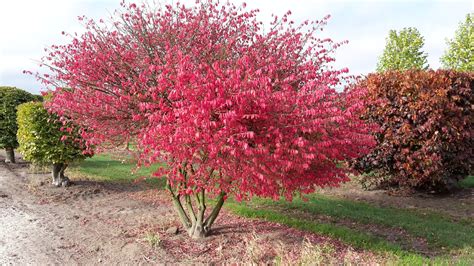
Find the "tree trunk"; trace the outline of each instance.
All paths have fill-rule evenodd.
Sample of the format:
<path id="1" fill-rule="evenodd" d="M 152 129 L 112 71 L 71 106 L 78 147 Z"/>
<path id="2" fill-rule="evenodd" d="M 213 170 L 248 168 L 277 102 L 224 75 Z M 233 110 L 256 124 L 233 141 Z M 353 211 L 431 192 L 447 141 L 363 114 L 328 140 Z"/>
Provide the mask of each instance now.
<path id="1" fill-rule="evenodd" d="M 16 162 L 14 154 L 14 149 L 11 147 L 6 147 L 5 149 L 6 153 L 6 157 L 5 162 L 8 163 L 14 163 Z"/>
<path id="2" fill-rule="evenodd" d="M 192 227 L 188 229 L 188 233 L 191 238 L 196 239 L 200 239 L 206 237 L 210 231 L 206 230 L 202 222 L 196 222 Z"/>
<path id="3" fill-rule="evenodd" d="M 202 190 L 194 194 L 195 198 L 195 205 L 198 207 L 195 213 L 191 200 L 191 195 L 184 195 L 186 210 L 183 206 L 180 195 L 172 189 L 168 182 L 167 187 L 171 194 L 175 208 L 177 211 L 184 229 L 188 232 L 189 236 L 194 239 L 198 239 L 206 237 L 211 232 L 211 228 L 219 213 L 225 201 L 225 193 L 221 192 L 217 198 L 217 202 L 212 211 L 206 219 L 205 216 L 206 204 L 204 191 Z"/>
<path id="4" fill-rule="evenodd" d="M 68 186 L 70 185 L 70 181 L 68 177 L 64 175 L 64 172 L 68 165 L 63 163 L 54 163 L 52 167 L 52 176 L 53 180 L 52 184 L 57 187 L 63 186 L 64 187 Z"/>
<path id="5" fill-rule="evenodd" d="M 205 194 L 203 189 L 195 194 L 196 199 L 196 203 L 198 206 L 197 215 L 192 215 L 196 218 L 192 221 L 192 226 L 188 230 L 189 236 L 193 238 L 194 239 L 204 238 L 208 233 L 210 229 L 211 228 L 205 228 L 204 223 L 205 222 L 204 217 L 206 208 L 205 201 Z M 188 212 L 194 212 L 191 208 Z"/>

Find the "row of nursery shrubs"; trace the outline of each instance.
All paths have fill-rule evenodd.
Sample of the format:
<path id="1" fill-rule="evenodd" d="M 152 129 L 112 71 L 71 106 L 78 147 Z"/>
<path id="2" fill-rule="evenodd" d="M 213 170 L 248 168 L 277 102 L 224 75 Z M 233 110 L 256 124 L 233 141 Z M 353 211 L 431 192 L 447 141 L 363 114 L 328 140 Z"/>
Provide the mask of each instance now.
<path id="1" fill-rule="evenodd" d="M 356 168 L 366 173 L 362 181 L 371 184 L 412 188 L 417 190 L 443 192 L 454 188 L 459 180 L 472 173 L 474 140 L 474 132 L 473 123 L 474 117 L 473 84 L 474 72 L 459 72 L 444 70 L 412 70 L 403 72 L 395 71 L 368 75 L 359 85 L 368 88 L 367 103 L 363 118 L 369 121 L 377 123 L 380 127 L 380 132 L 376 133 L 377 145 L 370 154 L 358 160 L 355 164 Z"/>
<path id="2" fill-rule="evenodd" d="M 391 71 L 383 73 L 370 74 L 357 85 L 368 88 L 366 99 L 366 108 L 362 118 L 380 126 L 380 130 L 374 134 L 378 143 L 371 153 L 353 162 L 353 166 L 358 170 L 366 173 L 362 179 L 362 183 L 370 185 L 413 188 L 418 190 L 442 192 L 456 187 L 457 182 L 472 172 L 474 137 L 473 121 L 474 117 L 473 84 L 474 72 L 459 72 L 444 70 L 412 70 L 408 71 Z M 53 115 L 47 113 L 41 103 L 26 103 L 19 107 L 17 120 L 19 125 L 18 138 L 20 149 L 27 159 L 40 164 L 49 163 L 62 164 L 77 158 L 83 158 L 83 146 L 75 128 L 70 125 L 64 125 Z M 13 116 L 10 111 L 16 109 L 6 105 L 7 98 L 19 96 L 17 103 L 35 99 L 11 88 L 1 87 L 0 93 L 4 101 L 4 110 L 0 112 L 2 128 L 16 131 L 16 126 L 8 126 L 4 123 L 11 123 Z M 17 147 L 15 135 L 7 134 L 5 130 L 1 137 L 2 147 Z M 60 129 L 67 127 L 69 132 Z"/>
<path id="3" fill-rule="evenodd" d="M 69 122 L 61 120 L 57 115 L 49 113 L 43 106 L 43 97 L 39 95 L 35 95 L 14 87 L 0 87 L 0 148 L 6 149 L 6 162 L 15 162 L 14 149 L 18 149 L 22 154 L 24 159 L 33 163 L 38 166 L 52 165 L 53 184 L 57 186 L 67 186 L 70 182 L 64 174 L 64 171 L 70 162 L 83 159 L 92 154 L 85 153 L 85 145 L 79 134 L 79 129 Z"/>

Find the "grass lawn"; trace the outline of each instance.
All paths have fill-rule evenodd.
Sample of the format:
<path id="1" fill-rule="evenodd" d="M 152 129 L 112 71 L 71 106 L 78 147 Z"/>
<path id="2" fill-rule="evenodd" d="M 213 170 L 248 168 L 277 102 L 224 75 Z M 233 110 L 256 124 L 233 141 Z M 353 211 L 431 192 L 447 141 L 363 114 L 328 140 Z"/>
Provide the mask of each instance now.
<path id="1" fill-rule="evenodd" d="M 152 173 L 160 166 L 156 165 L 149 167 L 143 167 L 136 169 L 136 164 L 128 160 L 122 160 L 114 158 L 108 154 L 96 154 L 93 158 L 89 158 L 72 168 L 72 171 L 81 173 L 92 179 L 111 182 L 131 182 L 139 180 L 141 178 L 146 178 L 145 182 L 151 185 L 164 186 L 164 179 L 150 178 Z"/>
<path id="2" fill-rule="evenodd" d="M 469 176 L 459 182 L 459 185 L 464 188 L 474 188 L 474 175 L 470 175 L 472 176 Z"/>
<path id="3" fill-rule="evenodd" d="M 388 256 L 387 264 L 420 265 L 432 264 L 439 265 L 474 265 L 474 223 L 469 220 L 455 221 L 440 214 L 422 212 L 414 210 L 380 207 L 366 203 L 340 199 L 333 197 L 313 194 L 306 197 L 306 201 L 296 198 L 291 203 L 283 200 L 278 201 L 256 198 L 249 202 L 243 203 L 237 203 L 231 199 L 224 205 L 229 210 L 241 216 L 268 220 L 304 230 L 336 238 L 357 248 L 367 249 Z M 97 155 L 86 160 L 73 170 L 99 180 L 114 182 L 131 182 L 141 176 L 149 176 L 158 166 L 147 168 L 141 168 L 134 174 L 130 173 L 135 167 L 134 163 L 117 161 L 108 155 Z M 463 181 L 462 186 L 467 187 L 473 187 L 474 177 L 470 176 Z M 150 184 L 163 188 L 164 181 L 157 179 L 151 179 Z M 411 240 L 416 241 L 421 241 L 426 244 L 423 249 L 409 244 Z M 393 235 L 401 233 L 397 240 L 393 241 Z"/>
<path id="4" fill-rule="evenodd" d="M 395 264 L 412 265 L 423 265 L 430 263 L 446 265 L 453 262 L 452 256 L 458 256 L 457 265 L 473 265 L 474 259 L 474 228 L 471 222 L 455 222 L 436 214 L 422 214 L 412 210 L 376 207 L 365 203 L 356 202 L 318 195 L 310 195 L 308 202 L 298 199 L 288 202 L 283 200 L 275 202 L 270 200 L 256 198 L 246 203 L 238 203 L 231 201 L 227 203 L 227 208 L 242 216 L 252 218 L 259 218 L 288 225 L 297 228 L 333 237 L 356 247 L 380 252 L 386 254 L 394 259 Z M 402 238 L 400 243 L 386 240 L 390 235 L 390 230 L 396 231 L 400 229 L 406 230 L 406 235 L 412 237 L 420 237 L 425 239 L 430 249 L 436 252 L 437 256 L 429 258 L 416 250 L 407 248 Z M 373 227 L 383 227 L 387 229 L 387 237 L 382 237 L 373 233 L 369 230 L 365 230 L 364 226 L 360 227 L 356 224 Z M 322 222 L 319 218 L 320 216 L 326 217 Z M 348 226 L 344 224 L 355 224 L 357 226 Z M 342 220 L 346 222 L 342 224 L 338 222 Z"/>

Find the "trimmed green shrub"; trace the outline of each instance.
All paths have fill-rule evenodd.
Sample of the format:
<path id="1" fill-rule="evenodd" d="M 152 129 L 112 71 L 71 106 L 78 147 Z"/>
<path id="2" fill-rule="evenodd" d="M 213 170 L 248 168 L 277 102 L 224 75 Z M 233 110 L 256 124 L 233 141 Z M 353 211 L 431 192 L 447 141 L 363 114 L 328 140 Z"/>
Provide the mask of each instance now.
<path id="1" fill-rule="evenodd" d="M 16 139 L 17 129 L 17 124 L 16 119 L 17 109 L 16 111 L 17 106 L 23 103 L 35 100 L 35 96 L 30 93 L 14 87 L 8 87 L 2 86 L 0 89 L 0 148 L 5 149 L 7 157 L 5 161 L 15 163 L 14 151 L 18 146 L 17 137 Z"/>
<path id="2" fill-rule="evenodd" d="M 394 71 L 369 75 L 360 85 L 368 88 L 368 101 L 364 118 L 381 126 L 381 131 L 376 134 L 378 145 L 370 154 L 358 160 L 355 167 L 368 173 L 375 171 L 379 173 L 364 176 L 366 182 L 368 178 L 391 177 L 382 181 L 387 185 L 412 188 L 420 190 L 441 192 L 453 188 L 460 179 L 464 178 L 471 172 L 474 159 L 474 130 L 473 125 L 474 117 L 473 102 L 474 72 L 459 72 L 443 70 L 433 71 L 411 70 L 402 72 Z M 375 180 L 371 183 L 379 182 L 382 180 Z"/>
<path id="3" fill-rule="evenodd" d="M 57 186 L 61 185 L 66 186 L 69 182 L 68 178 L 64 176 L 64 171 L 70 162 L 83 159 L 88 155 L 84 154 L 85 146 L 78 133 L 78 128 L 69 123 L 64 123 L 55 115 L 47 112 L 42 103 L 34 102 L 30 102 L 19 105 L 17 117 L 18 127 L 17 137 L 19 144 L 19 150 L 22 154 L 24 159 L 32 162 L 37 165 L 53 165 L 53 184 Z"/>

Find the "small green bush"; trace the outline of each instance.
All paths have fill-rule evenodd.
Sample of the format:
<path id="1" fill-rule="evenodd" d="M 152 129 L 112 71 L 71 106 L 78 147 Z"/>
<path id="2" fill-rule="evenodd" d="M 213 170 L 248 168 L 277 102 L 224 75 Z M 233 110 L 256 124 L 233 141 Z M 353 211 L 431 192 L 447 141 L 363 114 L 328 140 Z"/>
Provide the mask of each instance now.
<path id="1" fill-rule="evenodd" d="M 89 155 L 84 154 L 85 148 L 84 142 L 80 137 L 78 133 L 78 128 L 69 123 L 63 124 L 57 116 L 53 114 L 49 114 L 40 102 L 30 102 L 19 105 L 17 117 L 18 127 L 17 137 L 19 144 L 19 150 L 25 160 L 30 161 L 37 165 L 53 165 L 53 179 L 59 177 L 56 175 L 64 175 L 64 170 L 68 164 L 74 161 L 83 159 Z M 62 181 L 56 180 L 55 185 L 61 185 Z M 67 178 L 62 176 L 59 179 Z"/>

